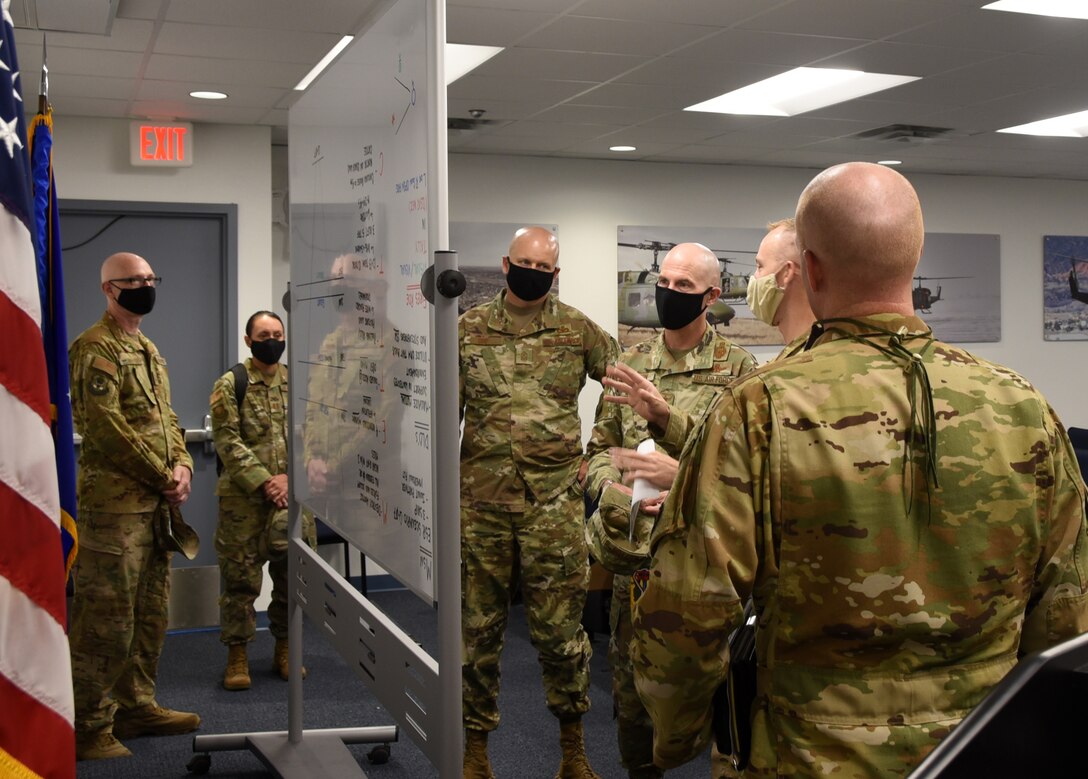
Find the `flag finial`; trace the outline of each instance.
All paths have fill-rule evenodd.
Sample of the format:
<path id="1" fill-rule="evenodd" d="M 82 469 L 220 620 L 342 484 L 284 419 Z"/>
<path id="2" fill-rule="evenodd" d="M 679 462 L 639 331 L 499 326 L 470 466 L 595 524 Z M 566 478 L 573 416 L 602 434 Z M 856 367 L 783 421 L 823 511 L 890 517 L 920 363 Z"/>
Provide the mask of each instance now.
<path id="1" fill-rule="evenodd" d="M 46 39 L 43 32 L 43 41 L 42 64 L 39 95 L 38 109 L 39 113 L 45 113 L 49 107 L 48 98 L 48 73 L 46 43 Z"/>

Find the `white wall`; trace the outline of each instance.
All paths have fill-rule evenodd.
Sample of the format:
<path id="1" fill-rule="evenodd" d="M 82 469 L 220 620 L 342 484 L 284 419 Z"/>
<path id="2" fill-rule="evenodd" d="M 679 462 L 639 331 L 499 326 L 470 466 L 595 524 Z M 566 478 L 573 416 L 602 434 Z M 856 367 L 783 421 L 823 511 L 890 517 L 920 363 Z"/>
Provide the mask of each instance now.
<path id="1" fill-rule="evenodd" d="M 274 295 L 270 261 L 272 250 L 271 211 L 271 139 L 269 127 L 196 124 L 193 131 L 194 164 L 190 167 L 168 168 L 142 168 L 130 166 L 128 120 L 54 116 L 54 165 L 60 197 L 76 199 L 196 203 L 232 203 L 238 205 L 238 251 L 239 271 L 238 310 L 240 317 L 278 302 L 283 289 Z M 240 321 L 239 326 L 238 354 L 244 357 L 249 352 L 243 345 Z"/>
<path id="2" fill-rule="evenodd" d="M 618 325 L 615 298 L 617 225 L 669 225 L 757 227 L 794 212 L 798 195 L 816 170 L 467 155 L 450 156 L 450 219 L 454 221 L 525 222 L 556 223 L 560 229 L 562 278 L 559 295 L 615 334 Z M 1001 236 L 1001 342 L 963 345 L 984 358 L 1003 363 L 1024 374 L 1043 391 L 1067 426 L 1088 427 L 1088 406 L 1083 401 L 1088 370 L 1088 342 L 1044 342 L 1042 326 L 1042 243 L 1044 235 L 1088 235 L 1088 183 L 1005 178 L 909 175 L 921 199 L 928 232 L 993 233 Z M 582 416 L 592 415 L 598 392 L 583 393 Z M 777 348 L 752 349 L 762 361 L 777 353 Z M 506 250 L 496 246 L 496 260 Z"/>
<path id="3" fill-rule="evenodd" d="M 615 334 L 616 227 L 622 224 L 756 227 L 793 212 L 798 194 L 815 172 L 810 170 L 469 155 L 450 155 L 450 219 L 458 221 L 540 222 L 559 224 L 562 247 L 562 296 Z M 270 307 L 278 312 L 289 269 L 287 231 L 271 219 L 271 191 L 288 188 L 286 148 L 271 147 L 268 127 L 197 124 L 194 129 L 195 163 L 191 168 L 161 169 L 134 168 L 129 165 L 128 121 L 56 116 L 54 168 L 62 198 L 179 202 L 232 203 L 238 204 L 239 313 Z M 994 233 L 1001 235 L 1002 342 L 966 346 L 1023 373 L 1043 390 L 1067 425 L 1088 428 L 1088 414 L 1081 382 L 1088 373 L 1088 342 L 1044 342 L 1042 336 L 1042 235 L 1052 234 L 1088 235 L 1088 183 L 950 176 L 911 176 L 922 200 L 928 230 L 938 232 Z M 582 398 L 581 410 L 587 435 L 598 393 L 593 383 Z M 753 349 L 762 360 L 775 355 L 777 348 Z M 238 355 L 247 354 L 239 334 Z M 496 261 L 507 247 L 496 246 Z"/>

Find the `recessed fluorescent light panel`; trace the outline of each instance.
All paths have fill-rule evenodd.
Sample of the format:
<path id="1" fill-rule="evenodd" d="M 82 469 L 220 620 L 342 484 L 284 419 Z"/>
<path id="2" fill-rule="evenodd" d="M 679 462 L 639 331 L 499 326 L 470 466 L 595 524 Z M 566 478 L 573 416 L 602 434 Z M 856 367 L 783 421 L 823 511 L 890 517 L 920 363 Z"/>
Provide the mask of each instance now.
<path id="1" fill-rule="evenodd" d="M 684 109 L 694 111 L 745 115 L 792 116 L 853 99 L 917 80 L 919 77 L 889 74 L 869 73 L 854 70 L 800 67 Z"/>
<path id="2" fill-rule="evenodd" d="M 1082 0 L 1002 0 L 982 6 L 982 9 L 1078 19 L 1088 19 L 1088 4 Z"/>
<path id="3" fill-rule="evenodd" d="M 220 100 L 225 99 L 229 96 L 225 93 L 216 91 L 196 90 L 189 93 L 190 96 L 194 98 L 212 100 Z"/>
<path id="4" fill-rule="evenodd" d="M 878 161 L 878 164 L 888 166 L 896 166 L 902 164 L 902 160 L 894 160 L 890 159 L 888 160 L 882 160 Z"/>
<path id="5" fill-rule="evenodd" d="M 1088 137 L 1088 110 L 998 130 L 997 132 L 1003 133 L 1058 137 Z"/>
<path id="6" fill-rule="evenodd" d="M 447 86 L 476 68 L 502 51 L 502 47 L 471 45 L 447 43 L 445 47 L 445 80 Z"/>
<path id="7" fill-rule="evenodd" d="M 628 152 L 635 151 L 637 147 L 628 145 L 617 145 L 609 147 L 609 151 L 620 152 Z"/>
<path id="8" fill-rule="evenodd" d="M 345 35 L 341 39 L 314 67 L 293 89 L 297 91 L 303 91 L 316 79 L 342 51 L 351 43 L 354 38 L 352 35 Z"/>

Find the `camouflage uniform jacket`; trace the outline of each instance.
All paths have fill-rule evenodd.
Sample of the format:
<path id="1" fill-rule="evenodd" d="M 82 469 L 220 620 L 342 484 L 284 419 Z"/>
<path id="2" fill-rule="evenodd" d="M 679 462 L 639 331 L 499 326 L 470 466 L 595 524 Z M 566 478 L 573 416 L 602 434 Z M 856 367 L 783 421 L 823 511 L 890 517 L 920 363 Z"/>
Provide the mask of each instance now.
<path id="1" fill-rule="evenodd" d="M 654 384 L 674 411 L 696 418 L 701 417 L 724 386 L 756 366 L 756 361 L 750 353 L 708 327 L 701 342 L 678 359 L 674 358 L 665 344 L 663 333 L 633 346 L 621 355 L 620 361 L 637 371 Z M 598 496 L 605 480 L 620 481 L 621 475 L 612 463 L 609 451 L 612 447 L 635 448 L 643 440 L 652 437 L 646 421 L 625 405 L 608 403 L 602 398 L 598 405 L 595 425 L 586 452 L 589 462 L 586 485 L 589 495 Z M 667 454 L 678 456 L 680 447 L 676 447 Z"/>
<path id="2" fill-rule="evenodd" d="M 651 434 L 659 437 L 655 439 L 671 456 L 677 457 L 679 452 L 690 437 L 703 422 L 702 418 L 709 409 L 705 409 L 702 414 L 682 413 L 683 409 L 679 410 L 670 406 L 670 413 L 667 428 L 663 430 L 654 425 L 648 425 L 648 429 Z M 792 356 L 802 351 L 807 343 L 810 334 L 806 332 L 786 344 L 783 348 L 770 362 L 775 362 Z"/>
<path id="3" fill-rule="evenodd" d="M 526 487 L 538 502 L 548 501 L 575 482 L 583 454 L 577 399 L 588 375 L 599 382 L 619 351 L 615 340 L 581 312 L 549 295 L 541 310 L 520 334 L 512 332 L 513 324 L 504 309 L 504 290 L 491 301 L 468 310 L 459 320 L 460 366 L 459 407 L 463 412 L 464 426 L 461 450 L 461 506 L 524 511 Z"/>
<path id="4" fill-rule="evenodd" d="M 192 460 L 185 448 L 184 435 L 171 405 L 166 363 L 152 342 L 141 333 L 127 335 L 108 313 L 75 340 L 69 350 L 72 407 L 75 428 L 83 437 L 79 463 L 78 491 L 80 511 L 108 513 L 141 513 L 155 511 L 162 498 L 162 492 L 173 485 L 172 468 L 181 464 L 192 470 Z"/>
<path id="5" fill-rule="evenodd" d="M 671 767 L 696 755 L 708 735 L 711 697 L 727 671 L 727 636 L 738 624 L 744 599 L 754 593 L 759 619 L 757 634 L 758 696 L 753 715 L 752 776 L 816 776 L 830 770 L 838 777 L 904 775 L 1013 667 L 1018 657 L 1088 631 L 1088 538 L 1085 526 L 1085 489 L 1067 435 L 1044 398 L 1020 375 L 935 340 L 920 319 L 889 314 L 827 323 L 808 351 L 757 370 L 728 387 L 682 457 L 679 474 L 653 533 L 650 583 L 635 608 L 634 658 L 638 688 L 656 727 L 655 756 L 661 766 Z M 912 425 L 912 410 L 924 412 L 931 396 L 936 484 L 926 480 L 926 426 Z M 919 363 L 924 365 L 929 387 L 909 399 Z"/>
<path id="6" fill-rule="evenodd" d="M 210 399 L 214 444 L 224 467 L 217 484 L 216 496 L 244 496 L 264 498 L 261 487 L 271 477 L 288 472 L 288 369 L 280 363 L 272 376 L 267 376 L 254 366 L 252 359 L 246 358 L 245 365 L 249 382 L 241 410 L 237 407 L 233 372 L 229 371 L 216 381 Z"/>

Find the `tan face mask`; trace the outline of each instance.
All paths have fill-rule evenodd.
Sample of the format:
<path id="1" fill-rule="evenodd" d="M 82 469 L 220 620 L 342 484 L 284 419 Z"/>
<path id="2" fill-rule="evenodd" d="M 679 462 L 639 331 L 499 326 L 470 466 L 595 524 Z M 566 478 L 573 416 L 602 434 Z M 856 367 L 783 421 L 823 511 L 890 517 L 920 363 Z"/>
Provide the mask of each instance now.
<path id="1" fill-rule="evenodd" d="M 769 325 L 774 326 L 774 319 L 785 292 L 784 288 L 778 286 L 775 273 L 771 273 L 760 277 L 750 276 L 748 282 L 746 301 L 753 315 L 761 321 Z"/>

